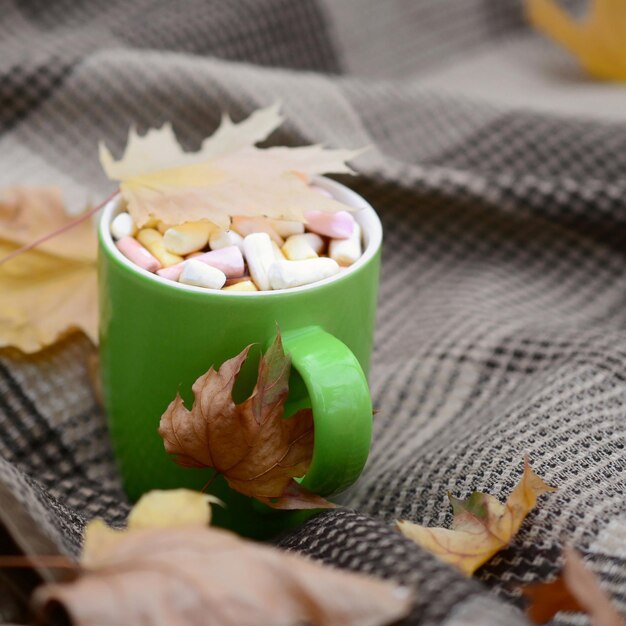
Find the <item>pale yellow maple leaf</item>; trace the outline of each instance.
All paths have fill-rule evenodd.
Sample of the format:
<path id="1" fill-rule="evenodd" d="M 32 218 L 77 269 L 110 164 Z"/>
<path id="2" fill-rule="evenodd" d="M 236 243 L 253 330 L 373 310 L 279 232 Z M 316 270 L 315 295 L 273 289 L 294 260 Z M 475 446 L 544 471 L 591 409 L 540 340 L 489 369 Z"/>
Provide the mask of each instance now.
<path id="1" fill-rule="evenodd" d="M 526 457 L 522 477 L 506 503 L 502 504 L 493 496 L 476 491 L 464 500 L 459 500 L 449 495 L 454 514 L 453 529 L 425 527 L 405 521 L 399 521 L 396 526 L 404 535 L 443 560 L 457 567 L 467 575 L 471 574 L 500 550 L 507 546 L 518 531 L 526 516 L 535 506 L 539 495 L 556 490 L 544 482 L 531 468 Z"/>
<path id="2" fill-rule="evenodd" d="M 526 0 L 526 10 L 531 23 L 541 30 L 577 57 L 582 66 L 593 76 L 608 80 L 626 80 L 626 2 L 622 0 L 592 0 L 585 16 L 580 21 L 573 18 L 553 0 Z"/>
<path id="3" fill-rule="evenodd" d="M 97 337 L 96 235 L 91 221 L 85 221 L 54 238 L 1 264 L 0 269 L 0 347 L 13 346 L 27 353 L 35 352 L 53 343 L 71 331 L 83 330 L 95 344 Z M 60 192 L 52 188 L 35 188 L 17 187 L 4 190 L 0 196 L 0 259 L 7 257 L 11 252 L 69 224 L 76 219 L 65 214 Z"/>
<path id="4" fill-rule="evenodd" d="M 117 529 L 110 527 L 102 520 L 98 518 L 91 520 L 85 528 L 81 562 L 87 567 L 93 567 L 106 558 L 109 552 L 127 533 L 141 530 L 190 526 L 209 526 L 212 517 L 210 504 L 214 503 L 223 504 L 214 496 L 182 488 L 170 490 L 155 490 L 145 493 L 133 507 L 128 516 L 126 529 Z"/>
<path id="5" fill-rule="evenodd" d="M 142 137 L 131 129 L 124 155 L 116 162 L 104 144 L 100 143 L 100 161 L 109 179 L 120 181 L 120 189 L 135 222 L 141 227 L 152 218 L 171 224 L 201 220 L 208 220 L 226 229 L 232 215 L 257 216 L 304 221 L 304 213 L 310 210 L 335 211 L 352 209 L 311 189 L 307 182 L 312 175 L 327 173 L 354 173 L 345 162 L 360 154 L 360 150 L 332 150 L 318 145 L 292 148 L 281 147 L 261 149 L 254 145 L 267 138 L 283 121 L 277 104 L 257 111 L 239 124 L 233 124 L 226 115 L 216 133 L 205 139 L 197 153 L 184 152 L 177 140 L 170 125 L 150 130 Z"/>

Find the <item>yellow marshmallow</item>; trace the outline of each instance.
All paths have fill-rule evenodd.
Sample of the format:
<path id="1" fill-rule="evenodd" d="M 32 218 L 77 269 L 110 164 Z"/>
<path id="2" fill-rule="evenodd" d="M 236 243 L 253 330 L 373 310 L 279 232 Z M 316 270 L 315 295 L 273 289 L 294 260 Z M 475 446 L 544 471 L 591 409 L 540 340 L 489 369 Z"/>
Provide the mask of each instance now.
<path id="1" fill-rule="evenodd" d="M 168 267 L 184 261 L 183 257 L 176 254 L 172 254 L 163 246 L 163 236 L 157 230 L 150 228 L 144 228 L 138 232 L 136 239 L 160 262 L 163 267 Z"/>
<path id="2" fill-rule="evenodd" d="M 319 256 L 308 240 L 305 235 L 301 234 L 302 235 L 293 235 L 287 239 L 282 249 L 282 251 L 287 259 L 292 260 L 300 260 L 316 258 Z"/>
<path id="3" fill-rule="evenodd" d="M 167 229 L 163 236 L 163 244 L 167 250 L 173 253 L 181 255 L 186 255 L 202 249 L 207 245 L 212 229 L 212 223 L 205 221 L 199 221 L 195 222 L 189 222 Z"/>
<path id="4" fill-rule="evenodd" d="M 258 291 L 256 285 L 250 280 L 240 282 L 236 283 L 222 289 L 224 291 L 236 291 L 249 292 Z"/>

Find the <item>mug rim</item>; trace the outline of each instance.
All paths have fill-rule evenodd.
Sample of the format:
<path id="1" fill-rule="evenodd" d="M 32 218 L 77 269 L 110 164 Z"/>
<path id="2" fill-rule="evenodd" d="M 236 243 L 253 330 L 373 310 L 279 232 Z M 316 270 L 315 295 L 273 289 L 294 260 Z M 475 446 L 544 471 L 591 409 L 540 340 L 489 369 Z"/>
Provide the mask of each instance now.
<path id="1" fill-rule="evenodd" d="M 376 212 L 369 202 L 347 186 L 324 176 L 316 176 L 311 179 L 316 185 L 332 193 L 335 199 L 355 209 L 354 216 L 362 227 L 366 242 L 365 249 L 357 261 L 331 277 L 306 285 L 285 289 L 250 292 L 227 291 L 210 289 L 188 285 L 164 278 L 135 265 L 120 252 L 114 242 L 109 226 L 119 207 L 121 194 L 117 193 L 103 208 L 98 227 L 100 244 L 116 261 L 135 274 L 137 278 L 144 278 L 169 289 L 187 293 L 201 293 L 206 296 L 225 297 L 269 297 L 310 291 L 349 277 L 370 261 L 378 252 L 382 243 L 382 225 Z"/>

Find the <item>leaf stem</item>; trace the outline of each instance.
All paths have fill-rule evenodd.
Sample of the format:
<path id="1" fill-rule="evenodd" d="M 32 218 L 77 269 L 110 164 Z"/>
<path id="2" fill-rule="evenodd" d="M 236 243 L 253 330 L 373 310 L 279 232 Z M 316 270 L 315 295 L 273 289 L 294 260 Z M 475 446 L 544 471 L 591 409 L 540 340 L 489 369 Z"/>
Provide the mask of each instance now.
<path id="1" fill-rule="evenodd" d="M 209 479 L 201 489 L 201 493 L 206 493 L 206 490 L 210 487 L 220 474 L 219 472 L 215 471 L 214 475 Z"/>
<path id="2" fill-rule="evenodd" d="M 0 555 L 0 568 L 31 568 L 39 564 L 52 569 L 65 569 L 76 570 L 81 569 L 79 565 L 68 557 L 63 555 Z"/>
<path id="3" fill-rule="evenodd" d="M 85 221 L 101 209 L 118 193 L 119 189 L 117 189 L 95 207 L 84 213 L 64 226 L 49 233 L 32 242 L 21 247 L 13 251 L 6 256 L 0 259 L 0 265 L 1 265 L 18 256 L 65 232 Z"/>

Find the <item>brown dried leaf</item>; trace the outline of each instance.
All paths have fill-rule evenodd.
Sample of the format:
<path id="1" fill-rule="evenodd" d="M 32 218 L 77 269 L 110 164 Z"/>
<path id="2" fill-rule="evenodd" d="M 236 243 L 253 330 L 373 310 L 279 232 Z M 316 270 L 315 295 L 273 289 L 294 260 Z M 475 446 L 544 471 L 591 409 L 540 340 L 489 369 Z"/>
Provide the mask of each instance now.
<path id="1" fill-rule="evenodd" d="M 536 584 L 525 587 L 522 591 L 530 602 L 527 612 L 530 619 L 537 624 L 547 624 L 559 611 L 572 612 L 585 612 L 591 617 L 591 626 L 624 626 L 624 620 L 619 614 L 606 594 L 602 589 L 596 576 L 587 567 L 580 555 L 575 549 L 569 547 L 564 550 L 565 562 L 561 575 L 554 582 Z"/>
<path id="2" fill-rule="evenodd" d="M 107 549 L 89 561 L 89 569 L 74 583 L 45 585 L 34 595 L 34 604 L 42 623 L 46 623 L 60 602 L 75 626 L 94 626 L 99 623 L 113 626 L 131 624 L 181 626 L 201 624 L 208 626 L 292 626 L 308 623 L 318 626 L 343 625 L 375 626 L 392 623 L 409 613 L 411 601 L 408 590 L 364 576 L 332 569 L 294 554 L 240 539 L 230 532 L 196 525 L 175 528 L 138 530 L 116 536 L 115 541 L 108 541 Z"/>
<path id="3" fill-rule="evenodd" d="M 27 353 L 35 352 L 53 343 L 69 332 L 76 330 L 83 330 L 93 342 L 97 342 L 96 238 L 93 226 L 88 220 L 39 245 L 37 249 L 25 252 L 0 265 L 0 347 L 13 346 Z M 0 260 L 21 247 L 74 221 L 64 211 L 60 192 L 52 188 L 34 188 L 16 187 L 5 191 L 0 200 Z"/>
<path id="4" fill-rule="evenodd" d="M 310 409 L 301 410 L 287 419 L 283 419 L 284 403 L 288 394 L 288 382 L 291 364 L 290 359 L 283 350 L 279 332 L 275 341 L 260 361 L 257 384 L 249 399 L 237 406 L 232 399 L 232 391 L 241 367 L 247 358 L 249 347 L 233 358 L 227 361 L 216 371 L 212 368 L 195 382 L 192 388 L 195 398 L 191 411 L 185 407 L 182 398 L 178 395 L 162 416 L 159 428 L 167 452 L 176 456 L 176 461 L 180 466 L 213 468 L 225 477 L 230 487 L 241 493 L 258 499 L 277 508 L 329 508 L 335 505 L 303 489 L 293 478 L 305 475 L 310 464 L 313 450 L 313 417 Z"/>
<path id="5" fill-rule="evenodd" d="M 464 500 L 459 500 L 449 495 L 454 514 L 453 529 L 430 528 L 404 521 L 397 522 L 397 528 L 407 537 L 445 561 L 456 566 L 469 576 L 496 553 L 508 545 L 519 529 L 526 516 L 535 506 L 539 495 L 547 492 L 556 491 L 533 472 L 526 457 L 522 478 L 504 505 L 491 495 L 475 492 Z"/>

